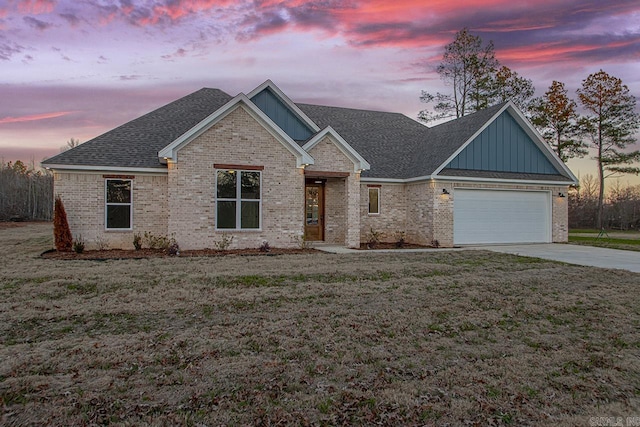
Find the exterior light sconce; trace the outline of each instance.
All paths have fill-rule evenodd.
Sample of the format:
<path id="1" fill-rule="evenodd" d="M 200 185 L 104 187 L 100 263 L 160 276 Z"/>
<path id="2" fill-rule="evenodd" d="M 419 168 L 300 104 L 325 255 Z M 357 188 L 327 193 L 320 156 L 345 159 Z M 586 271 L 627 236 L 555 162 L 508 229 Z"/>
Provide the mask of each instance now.
<path id="1" fill-rule="evenodd" d="M 560 192 L 558 194 L 559 199 L 560 198 L 564 198 L 566 197 L 564 193 Z"/>
<path id="2" fill-rule="evenodd" d="M 450 195 L 450 193 L 445 187 L 442 191 L 442 194 L 445 195 Z"/>

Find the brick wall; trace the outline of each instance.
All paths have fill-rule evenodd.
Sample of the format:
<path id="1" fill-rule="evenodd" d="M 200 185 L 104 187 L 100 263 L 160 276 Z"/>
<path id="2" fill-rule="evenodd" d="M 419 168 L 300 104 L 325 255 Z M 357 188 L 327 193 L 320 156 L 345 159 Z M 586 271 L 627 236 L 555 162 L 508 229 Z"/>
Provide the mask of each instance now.
<path id="1" fill-rule="evenodd" d="M 303 234 L 304 202 L 304 178 L 302 170 L 296 167 L 296 157 L 248 113 L 243 107 L 239 106 L 219 122 L 190 143 L 179 150 L 177 163 L 171 165 L 169 169 L 169 232 L 176 235 L 182 249 L 213 248 L 225 232 L 234 238 L 231 248 L 247 247 L 256 249 L 264 240 L 274 247 L 296 247 L 294 238 Z M 262 166 L 262 227 L 260 231 L 244 230 L 216 231 L 215 226 L 215 174 L 214 165 L 223 164 Z"/>
<path id="2" fill-rule="evenodd" d="M 407 212 L 406 185 L 402 184 L 385 184 L 381 185 L 371 184 L 361 184 L 360 189 L 360 210 L 361 216 L 360 233 L 362 242 L 366 242 L 371 229 L 377 232 L 383 233 L 382 241 L 394 242 L 397 240 L 395 234 L 400 231 L 408 232 L 407 227 Z M 378 188 L 379 192 L 380 210 L 379 214 L 369 214 L 369 188 Z"/>
<path id="3" fill-rule="evenodd" d="M 101 240 L 108 244 L 109 248 L 133 249 L 133 233 L 143 234 L 147 231 L 157 235 L 167 235 L 167 174 L 135 174 L 133 181 L 133 231 L 105 231 L 105 180 L 104 175 L 113 176 L 114 172 L 98 172 L 94 173 L 80 172 L 67 172 L 55 171 L 54 176 L 54 194 L 60 194 L 64 204 L 70 228 L 74 238 L 80 235 L 85 240 L 87 249 L 94 249 L 98 246 L 96 241 Z"/>

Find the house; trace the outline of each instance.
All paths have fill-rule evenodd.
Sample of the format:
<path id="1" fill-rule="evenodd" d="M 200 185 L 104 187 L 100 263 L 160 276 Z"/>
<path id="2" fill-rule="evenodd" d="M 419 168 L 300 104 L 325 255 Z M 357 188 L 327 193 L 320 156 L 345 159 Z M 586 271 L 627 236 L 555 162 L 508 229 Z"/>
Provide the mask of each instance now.
<path id="1" fill-rule="evenodd" d="M 54 174 L 55 191 L 64 201 L 72 233 L 91 243 L 101 240 L 113 248 L 132 248 L 134 233 L 174 236 L 182 249 L 210 248 L 225 235 L 233 237 L 233 247 L 257 248 L 264 240 L 274 247 L 293 247 L 300 238 L 357 248 L 372 229 L 392 240 L 395 232 L 404 231 L 407 241 L 426 245 L 436 241 L 443 247 L 470 244 L 541 242 L 566 242 L 568 237 L 567 189 L 576 179 L 511 101 L 429 128 L 401 114 L 295 103 L 269 80 L 250 92 L 233 97 L 217 89 L 201 89 L 43 162 Z"/>

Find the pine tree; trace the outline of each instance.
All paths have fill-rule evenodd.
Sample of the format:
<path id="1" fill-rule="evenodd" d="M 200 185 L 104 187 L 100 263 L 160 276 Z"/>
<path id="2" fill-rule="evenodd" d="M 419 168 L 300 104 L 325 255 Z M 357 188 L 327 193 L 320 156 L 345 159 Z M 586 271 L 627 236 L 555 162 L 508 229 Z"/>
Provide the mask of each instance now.
<path id="1" fill-rule="evenodd" d="M 640 161 L 640 151 L 627 152 L 621 151 L 636 141 L 634 135 L 640 126 L 640 115 L 635 111 L 636 99 L 630 94 L 627 86 L 623 84 L 621 80 L 601 70 L 590 75 L 583 81 L 582 86 L 577 92 L 582 105 L 589 114 L 580 121 L 581 128 L 584 133 L 590 136 L 594 147 L 597 151 L 596 158 L 598 168 L 599 190 L 598 207 L 596 219 L 597 228 L 601 228 L 603 224 L 604 191 L 605 179 L 611 175 L 623 173 L 640 174 L 640 167 L 633 166 L 634 162 Z"/>

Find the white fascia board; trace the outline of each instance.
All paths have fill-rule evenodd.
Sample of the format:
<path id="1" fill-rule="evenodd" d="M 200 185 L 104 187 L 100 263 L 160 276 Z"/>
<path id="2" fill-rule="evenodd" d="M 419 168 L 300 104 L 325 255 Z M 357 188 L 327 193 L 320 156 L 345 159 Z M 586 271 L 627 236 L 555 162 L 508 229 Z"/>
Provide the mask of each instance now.
<path id="1" fill-rule="evenodd" d="M 131 167 L 94 166 L 82 165 L 48 164 L 40 166 L 46 169 L 57 170 L 79 171 L 112 172 L 135 173 L 164 174 L 168 174 L 168 168 L 153 168 Z"/>
<path id="2" fill-rule="evenodd" d="M 314 159 L 294 141 L 254 104 L 250 100 L 245 94 L 241 93 L 189 130 L 183 134 L 167 146 L 158 152 L 159 158 L 165 160 L 170 159 L 177 162 L 177 151 L 184 146 L 203 133 L 241 105 L 243 105 L 246 110 L 252 117 L 258 121 L 297 158 L 297 166 L 301 167 L 306 164 L 314 164 Z"/>
<path id="3" fill-rule="evenodd" d="M 460 153 L 479 135 L 495 120 L 505 111 L 509 104 L 507 103 L 495 114 L 490 119 L 486 121 L 484 125 L 478 130 L 466 141 L 448 158 L 433 172 L 433 175 L 436 175 L 443 169 Z"/>
<path id="4" fill-rule="evenodd" d="M 362 183 L 360 184 L 365 184 L 369 183 L 370 184 L 404 184 L 408 181 L 404 179 L 385 178 L 381 178 L 361 177 L 360 182 Z"/>
<path id="5" fill-rule="evenodd" d="M 314 122 L 281 90 L 269 79 L 257 87 L 247 94 L 247 97 L 250 99 L 265 89 L 268 88 L 286 104 L 288 108 L 292 110 L 301 119 L 315 132 L 321 131 L 320 129 L 315 122 Z"/>
<path id="6" fill-rule="evenodd" d="M 467 177 L 450 176 L 433 176 L 433 179 L 437 181 L 457 181 L 466 182 L 489 183 L 519 184 L 558 186 L 569 186 L 573 184 L 572 182 L 558 181 L 529 180 L 510 179 L 492 178 Z"/>
<path id="7" fill-rule="evenodd" d="M 308 152 L 320 142 L 327 135 L 331 136 L 334 141 L 336 146 L 354 163 L 354 171 L 356 172 L 370 169 L 370 164 L 349 144 L 330 126 L 327 126 L 308 141 L 302 148 L 307 152 Z"/>

